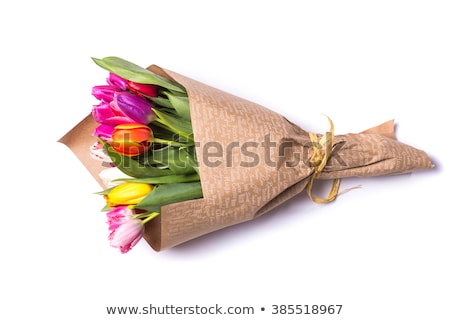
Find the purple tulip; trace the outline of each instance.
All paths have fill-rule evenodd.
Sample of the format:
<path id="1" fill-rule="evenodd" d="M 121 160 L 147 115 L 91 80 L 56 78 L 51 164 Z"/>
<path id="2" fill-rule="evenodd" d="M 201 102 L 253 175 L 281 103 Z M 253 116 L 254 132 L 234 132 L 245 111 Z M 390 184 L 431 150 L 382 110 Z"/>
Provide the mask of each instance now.
<path id="1" fill-rule="evenodd" d="M 152 109 L 153 105 L 149 101 L 143 97 L 127 92 L 116 92 L 113 100 L 110 105 L 114 112 L 118 114 L 121 113 L 134 120 L 134 122 L 142 124 L 147 124 L 154 119 L 155 115 Z"/>

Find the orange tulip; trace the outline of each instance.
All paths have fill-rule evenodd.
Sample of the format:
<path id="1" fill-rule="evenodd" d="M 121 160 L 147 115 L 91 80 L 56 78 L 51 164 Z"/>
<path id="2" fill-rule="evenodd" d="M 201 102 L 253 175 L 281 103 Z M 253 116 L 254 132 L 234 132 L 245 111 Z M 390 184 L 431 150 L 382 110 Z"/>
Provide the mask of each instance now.
<path id="1" fill-rule="evenodd" d="M 153 138 L 153 133 L 151 129 L 147 126 L 142 124 L 134 123 L 130 123 L 126 124 L 117 125 L 114 129 L 112 135 L 111 141 L 111 146 L 114 150 L 120 154 L 128 156 L 133 156 L 141 154 L 145 152 L 150 148 Z"/>

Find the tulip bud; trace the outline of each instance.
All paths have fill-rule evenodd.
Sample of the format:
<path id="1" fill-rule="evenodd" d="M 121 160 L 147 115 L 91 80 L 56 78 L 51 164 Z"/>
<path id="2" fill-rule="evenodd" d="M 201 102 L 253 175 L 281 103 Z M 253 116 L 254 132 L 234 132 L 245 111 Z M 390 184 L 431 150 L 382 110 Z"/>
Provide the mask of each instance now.
<path id="1" fill-rule="evenodd" d="M 108 102 L 103 102 L 98 105 L 93 106 L 92 112 L 91 112 L 94 119 L 97 123 L 113 127 L 120 124 L 127 123 L 135 123 L 137 120 L 132 119 L 122 112 L 116 108 L 114 108 L 114 102 L 106 103 Z M 112 134 L 112 129 L 111 132 Z"/>
<path id="2" fill-rule="evenodd" d="M 110 238 L 110 245 L 115 248 L 118 248 L 122 253 L 126 253 L 130 250 L 140 241 L 143 236 L 144 232 L 144 224 L 142 220 L 138 219 L 131 219 L 122 223 L 114 232 Z"/>
<path id="3" fill-rule="evenodd" d="M 157 97 L 158 95 L 158 86 L 150 84 L 141 84 L 129 81 L 128 84 L 128 89 L 133 92 L 137 94 L 141 94 L 150 97 Z"/>
<path id="4" fill-rule="evenodd" d="M 93 106 L 92 111 L 92 115 L 94 119 L 97 123 L 105 124 L 109 124 L 108 118 L 109 119 L 115 116 L 115 115 L 110 107 L 110 103 L 108 102 L 102 101 L 100 104 Z"/>
<path id="5" fill-rule="evenodd" d="M 111 210 L 106 213 L 107 221 L 107 222 L 109 226 L 109 231 L 111 231 L 109 238 L 109 240 L 111 240 L 113 236 L 116 229 L 127 220 L 133 219 L 134 213 L 133 209 L 129 208 L 129 206 L 121 205 L 122 206 L 118 206 Z"/>
<path id="6" fill-rule="evenodd" d="M 112 101 L 115 93 L 119 91 L 119 89 L 115 87 L 107 85 L 101 85 L 97 86 L 92 87 L 92 95 L 96 98 L 101 101 L 108 102 L 108 103 Z"/>
<path id="7" fill-rule="evenodd" d="M 110 73 L 109 78 L 106 79 L 108 84 L 112 86 L 114 86 L 123 91 L 124 91 L 128 88 L 127 87 L 128 80 L 125 79 L 113 73 Z"/>
<path id="8" fill-rule="evenodd" d="M 113 188 L 108 194 L 104 196 L 109 207 L 113 207 L 121 205 L 135 205 L 142 201 L 153 189 L 153 186 L 148 184 L 142 183 L 130 182 L 126 182 Z"/>
<path id="9" fill-rule="evenodd" d="M 128 156 L 133 156 L 141 154 L 145 152 L 150 148 L 153 138 L 153 134 L 152 130 L 148 126 L 137 123 L 132 123 L 128 124 L 122 124 L 115 127 L 111 139 L 112 139 L 111 146 L 114 150 L 120 154 Z"/>
<path id="10" fill-rule="evenodd" d="M 102 124 L 98 126 L 94 129 L 93 136 L 98 137 L 102 139 L 107 141 L 111 140 L 112 133 L 114 129 L 114 127 L 107 125 Z"/>
<path id="11" fill-rule="evenodd" d="M 153 106 L 146 98 L 127 92 L 118 92 L 114 95 L 114 99 L 111 103 L 111 107 L 116 113 L 120 113 L 128 117 L 137 123 L 146 124 L 150 123 L 155 117 L 153 110 Z"/>

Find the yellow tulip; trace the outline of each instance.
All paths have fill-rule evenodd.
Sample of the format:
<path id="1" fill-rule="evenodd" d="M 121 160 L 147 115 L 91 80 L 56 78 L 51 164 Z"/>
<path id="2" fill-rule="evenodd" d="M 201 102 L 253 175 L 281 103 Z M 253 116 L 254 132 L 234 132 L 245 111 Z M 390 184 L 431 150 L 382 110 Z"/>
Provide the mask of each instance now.
<path id="1" fill-rule="evenodd" d="M 142 183 L 130 182 L 126 182 L 113 188 L 105 198 L 108 206 L 113 207 L 120 205 L 136 205 L 146 197 L 153 189 L 153 185 Z"/>

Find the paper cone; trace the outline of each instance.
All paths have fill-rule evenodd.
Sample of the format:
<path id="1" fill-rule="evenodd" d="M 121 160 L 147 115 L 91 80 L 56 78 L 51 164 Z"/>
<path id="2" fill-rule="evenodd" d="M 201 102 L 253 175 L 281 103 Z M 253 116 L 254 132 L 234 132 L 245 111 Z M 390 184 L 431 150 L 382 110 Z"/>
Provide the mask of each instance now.
<path id="1" fill-rule="evenodd" d="M 148 69 L 181 84 L 186 88 L 189 98 L 193 130 L 204 198 L 163 206 L 160 216 L 146 224 L 144 238 L 157 252 L 223 228 L 256 218 L 298 194 L 304 190 L 314 171 L 308 160 L 311 144 L 310 134 L 280 115 L 262 106 L 219 90 L 176 73 L 153 65 Z M 318 179 L 333 179 L 354 176 L 373 176 L 397 174 L 430 168 L 432 163 L 426 153 L 395 140 L 393 120 L 358 134 L 339 135 L 335 137 L 331 156 Z M 102 169 L 98 162 L 88 156 L 92 133 L 96 125 L 89 116 L 60 140 L 71 148 L 99 182 L 98 174 Z"/>

